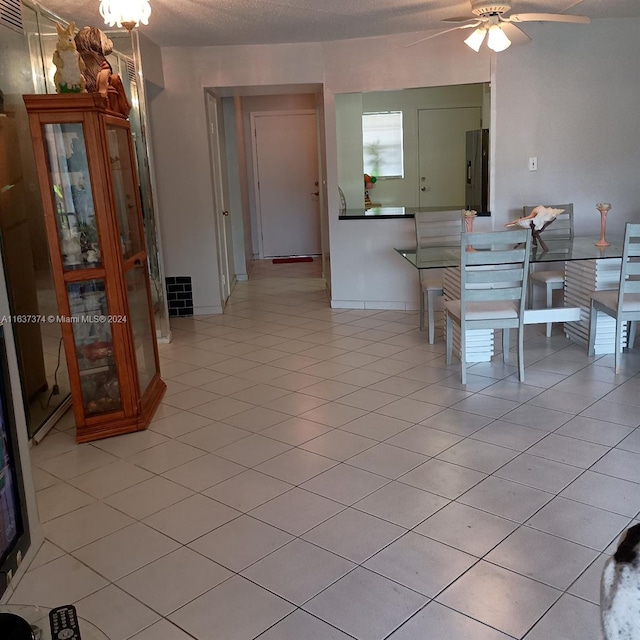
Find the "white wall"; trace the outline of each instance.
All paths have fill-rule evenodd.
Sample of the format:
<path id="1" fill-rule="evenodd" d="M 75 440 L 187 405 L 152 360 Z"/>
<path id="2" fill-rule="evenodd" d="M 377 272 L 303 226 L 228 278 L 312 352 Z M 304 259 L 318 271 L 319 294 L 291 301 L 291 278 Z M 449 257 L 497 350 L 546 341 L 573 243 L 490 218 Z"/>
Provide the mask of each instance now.
<path id="1" fill-rule="evenodd" d="M 363 133 L 362 129 L 363 97 L 361 92 L 335 95 L 337 156 L 336 160 L 339 186 L 343 191 L 348 209 L 361 209 L 364 205 L 363 164 Z"/>
<path id="2" fill-rule="evenodd" d="M 519 216 L 523 204 L 574 202 L 576 234 L 581 235 L 598 234 L 600 217 L 594 206 L 601 201 L 611 202 L 613 208 L 608 216 L 607 230 L 611 237 L 623 235 L 625 221 L 640 221 L 640 67 L 640 20 L 598 20 L 589 25 L 532 25 L 527 29 L 533 40 L 528 46 L 507 51 L 509 55 L 497 57 L 494 96 L 497 129 L 495 160 L 496 191 L 495 222 L 499 227 L 504 221 Z M 530 172 L 526 164 L 530 156 L 538 156 L 538 171 Z"/>
<path id="3" fill-rule="evenodd" d="M 162 53 L 166 89 L 150 104 L 154 135 L 153 140 L 161 229 L 164 242 L 164 264 L 166 276 L 192 276 L 195 313 L 215 313 L 221 311 L 220 278 L 216 255 L 216 236 L 210 166 L 204 90 L 200 87 L 189 60 L 189 53 L 175 64 Z"/>
<path id="4" fill-rule="evenodd" d="M 333 277 L 332 296 L 332 306 L 338 308 L 385 309 L 404 310 L 418 308 L 418 275 L 416 269 L 394 251 L 394 247 L 408 247 L 415 246 L 414 220 L 409 219 L 339 220 L 340 250 L 332 246 L 331 265 Z"/>
<path id="5" fill-rule="evenodd" d="M 164 87 L 164 81 L 161 50 L 155 43 L 148 38 L 139 30 L 135 30 L 131 36 L 138 39 L 143 74 L 145 81 L 150 82 L 160 88 Z"/>
<path id="6" fill-rule="evenodd" d="M 342 301 L 372 301 L 369 284 L 375 289 L 375 300 L 393 302 L 403 293 L 405 304 L 417 304 L 415 277 L 393 252 L 393 243 L 407 237 L 405 220 L 387 223 L 338 221 L 335 94 L 340 93 L 488 82 L 493 76 L 492 121 L 493 139 L 492 222 L 497 228 L 516 215 L 522 204 L 535 204 L 538 200 L 575 202 L 578 233 L 594 233 L 598 222 L 593 204 L 606 199 L 614 204 L 610 217 L 611 233 L 621 232 L 623 220 L 638 219 L 640 131 L 636 109 L 640 91 L 640 20 L 599 20 L 589 25 L 526 25 L 534 41 L 523 48 L 513 47 L 499 55 L 476 54 L 463 45 L 460 31 L 405 49 L 405 44 L 421 34 L 321 43 L 195 48 L 166 48 L 162 51 L 166 91 L 152 104 L 155 129 L 165 132 L 156 147 L 163 232 L 166 243 L 166 274 L 193 276 L 196 311 L 202 312 L 219 304 L 215 287 L 217 275 L 203 95 L 203 87 L 322 83 L 324 87 L 329 242 L 331 250 L 332 299 L 338 304 Z M 380 252 L 378 235 L 387 236 L 386 255 L 395 257 L 385 265 L 386 278 L 376 281 L 371 274 L 372 251 Z M 537 173 L 527 172 L 526 158 L 537 155 L 540 167 Z M 376 241 L 358 242 L 370 234 Z"/>

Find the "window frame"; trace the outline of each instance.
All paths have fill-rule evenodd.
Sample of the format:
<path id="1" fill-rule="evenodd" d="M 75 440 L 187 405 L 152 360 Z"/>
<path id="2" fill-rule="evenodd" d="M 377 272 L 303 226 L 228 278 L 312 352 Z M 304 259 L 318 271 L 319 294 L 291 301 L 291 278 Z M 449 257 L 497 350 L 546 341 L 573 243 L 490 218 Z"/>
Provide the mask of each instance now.
<path id="1" fill-rule="evenodd" d="M 363 165 L 365 174 L 374 176 L 379 180 L 383 180 L 404 179 L 405 175 L 404 125 L 404 114 L 402 110 L 381 110 L 363 112 L 362 117 L 363 149 Z M 366 147 L 375 143 L 366 141 L 366 132 L 372 130 L 372 127 L 367 127 L 366 119 L 371 116 L 392 116 L 399 119 L 399 127 L 397 124 L 393 132 L 395 136 L 399 136 L 399 144 L 393 143 L 394 153 L 398 156 L 394 158 L 393 166 L 400 168 L 400 173 L 394 172 L 384 173 L 382 170 L 374 171 L 368 162 Z M 387 129 L 391 131 L 392 127 L 388 125 Z M 369 171 L 366 166 L 369 166 Z"/>

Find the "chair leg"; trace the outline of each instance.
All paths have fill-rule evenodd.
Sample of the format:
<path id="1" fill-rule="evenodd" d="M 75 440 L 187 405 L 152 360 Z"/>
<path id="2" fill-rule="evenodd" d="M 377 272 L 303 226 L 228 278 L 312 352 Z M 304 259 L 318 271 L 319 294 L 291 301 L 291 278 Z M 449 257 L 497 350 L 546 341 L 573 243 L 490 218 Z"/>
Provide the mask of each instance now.
<path id="1" fill-rule="evenodd" d="M 591 303 L 590 312 L 589 332 L 588 347 L 588 356 L 595 356 L 595 340 L 597 325 L 597 311 Z"/>
<path id="2" fill-rule="evenodd" d="M 524 326 L 520 326 L 518 329 L 518 364 L 519 378 L 520 382 L 524 382 L 525 378 L 523 345 L 524 339 Z"/>
<path id="3" fill-rule="evenodd" d="M 550 284 L 546 284 L 546 304 L 547 308 L 551 308 L 553 305 L 553 290 Z M 546 337 L 551 337 L 552 331 L 552 323 L 546 323 Z"/>
<path id="4" fill-rule="evenodd" d="M 453 323 L 450 315 L 445 311 L 446 329 L 446 365 L 451 365 L 452 361 L 453 337 Z"/>
<path id="5" fill-rule="evenodd" d="M 460 329 L 460 345 L 461 353 L 460 351 L 461 373 L 461 382 L 464 386 L 466 383 L 466 331 L 464 328 L 464 324 L 461 320 Z"/>
<path id="6" fill-rule="evenodd" d="M 636 330 L 636 321 L 630 321 L 629 326 L 628 340 L 627 345 L 630 349 L 634 347 L 635 338 Z"/>
<path id="7" fill-rule="evenodd" d="M 622 348 L 621 342 L 622 338 L 622 331 L 623 323 L 620 318 L 616 318 L 615 346 L 614 366 L 616 375 L 620 373 L 620 363 Z"/>
<path id="8" fill-rule="evenodd" d="M 423 331 L 425 330 L 425 321 L 424 317 L 425 311 L 425 294 L 421 286 L 420 295 L 420 330 Z"/>
<path id="9" fill-rule="evenodd" d="M 504 364 L 509 362 L 509 356 L 510 334 L 510 328 L 502 328 L 502 338 L 503 360 Z"/>
<path id="10" fill-rule="evenodd" d="M 427 291 L 427 302 L 428 324 L 428 340 L 429 344 L 434 344 L 435 329 L 434 325 L 435 321 L 434 316 L 435 296 L 435 292 L 431 291 Z"/>

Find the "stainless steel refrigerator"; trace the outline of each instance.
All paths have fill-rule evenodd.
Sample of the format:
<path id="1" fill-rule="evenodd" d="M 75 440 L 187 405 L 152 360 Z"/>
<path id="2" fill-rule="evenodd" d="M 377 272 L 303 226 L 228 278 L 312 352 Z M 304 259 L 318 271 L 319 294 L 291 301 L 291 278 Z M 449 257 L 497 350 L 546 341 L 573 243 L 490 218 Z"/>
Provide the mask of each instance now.
<path id="1" fill-rule="evenodd" d="M 476 210 L 479 216 L 489 216 L 489 129 L 480 129 L 466 132 L 466 177 L 465 200 L 466 208 Z"/>

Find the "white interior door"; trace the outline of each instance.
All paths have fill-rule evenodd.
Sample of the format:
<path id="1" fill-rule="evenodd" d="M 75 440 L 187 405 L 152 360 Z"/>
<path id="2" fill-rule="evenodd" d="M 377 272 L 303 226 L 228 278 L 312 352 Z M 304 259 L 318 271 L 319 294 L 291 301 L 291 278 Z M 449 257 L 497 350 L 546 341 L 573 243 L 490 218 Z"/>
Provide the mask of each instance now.
<path id="1" fill-rule="evenodd" d="M 231 215 L 226 200 L 226 165 L 224 153 L 224 134 L 221 102 L 219 98 L 207 93 L 210 140 L 210 144 L 214 205 L 214 214 L 216 221 L 218 248 L 218 262 L 220 273 L 221 300 L 223 307 L 230 295 L 235 276 L 231 222 Z"/>
<path id="2" fill-rule="evenodd" d="M 254 175 L 256 182 L 256 199 L 259 225 L 261 257 L 316 255 L 321 253 L 319 206 L 317 132 L 315 111 L 253 114 L 254 132 Z"/>
<path id="3" fill-rule="evenodd" d="M 418 114 L 419 160 L 419 207 L 438 207 L 453 206 L 463 208 L 465 203 L 466 157 L 466 132 L 481 128 L 481 107 L 463 107 L 461 108 L 421 109 Z"/>

